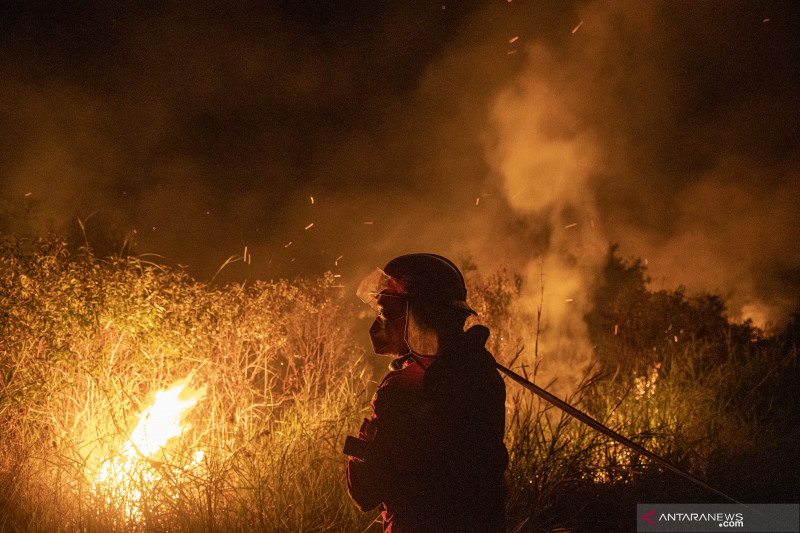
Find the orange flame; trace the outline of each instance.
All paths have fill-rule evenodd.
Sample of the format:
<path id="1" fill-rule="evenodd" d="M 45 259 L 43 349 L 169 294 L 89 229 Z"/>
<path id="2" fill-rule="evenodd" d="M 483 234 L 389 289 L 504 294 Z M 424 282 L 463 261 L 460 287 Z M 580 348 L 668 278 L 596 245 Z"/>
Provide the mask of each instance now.
<path id="1" fill-rule="evenodd" d="M 147 463 L 148 459 L 164 448 L 169 440 L 182 434 L 187 426 L 180 421 L 205 393 L 205 387 L 198 390 L 186 389 L 187 379 L 171 388 L 157 392 L 154 402 L 139 415 L 139 422 L 129 438 L 121 447 L 116 455 L 107 457 L 102 461 L 100 470 L 94 476 L 95 488 L 104 487 L 108 490 L 124 497 L 126 511 L 129 517 L 138 517 L 143 485 L 154 483 L 159 477 L 156 471 Z M 202 460 L 203 452 L 196 452 L 194 459 L 194 465 Z M 110 493 L 106 502 L 111 503 Z"/>

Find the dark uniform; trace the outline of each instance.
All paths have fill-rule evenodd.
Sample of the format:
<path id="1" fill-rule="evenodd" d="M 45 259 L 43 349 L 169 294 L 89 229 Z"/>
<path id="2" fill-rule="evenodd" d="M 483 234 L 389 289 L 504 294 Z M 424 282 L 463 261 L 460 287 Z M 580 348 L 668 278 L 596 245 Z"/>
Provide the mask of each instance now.
<path id="1" fill-rule="evenodd" d="M 503 442 L 505 419 L 505 385 L 495 367 L 493 357 L 484 347 L 490 331 L 482 326 L 473 326 L 448 346 L 443 354 L 433 357 L 412 354 L 395 361 L 395 369 L 386 376 L 372 400 L 373 414 L 365 420 L 357 439 L 367 443 L 361 458 L 351 458 L 347 468 L 347 485 L 350 496 L 363 512 L 383 504 L 384 532 L 401 533 L 442 532 L 473 532 L 487 533 L 504 531 L 504 472 L 508 462 L 508 455 Z"/>

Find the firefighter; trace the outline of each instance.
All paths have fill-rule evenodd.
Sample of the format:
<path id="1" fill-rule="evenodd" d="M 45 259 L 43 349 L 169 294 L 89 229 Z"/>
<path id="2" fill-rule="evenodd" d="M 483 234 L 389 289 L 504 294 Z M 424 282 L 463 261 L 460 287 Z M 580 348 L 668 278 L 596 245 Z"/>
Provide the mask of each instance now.
<path id="1" fill-rule="evenodd" d="M 369 332 L 375 353 L 396 356 L 373 398 L 371 416 L 364 421 L 357 437 L 347 437 L 344 452 L 350 456 L 347 468 L 347 486 L 350 497 L 362 512 L 382 505 L 383 531 L 392 533 L 449 532 L 474 532 L 487 533 L 504 531 L 504 474 L 509 458 L 503 441 L 505 420 L 505 384 L 496 369 L 494 359 L 484 346 L 490 331 L 479 324 L 464 332 L 465 319 L 475 312 L 467 305 L 464 279 L 457 267 L 444 257 L 432 254 L 411 254 L 398 257 L 364 279 L 357 294 L 379 313 Z"/>

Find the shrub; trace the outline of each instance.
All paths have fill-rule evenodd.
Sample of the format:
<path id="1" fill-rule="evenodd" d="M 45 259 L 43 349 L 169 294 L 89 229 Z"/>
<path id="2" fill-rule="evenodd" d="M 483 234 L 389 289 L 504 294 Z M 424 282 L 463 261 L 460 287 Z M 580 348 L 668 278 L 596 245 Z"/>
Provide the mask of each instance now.
<path id="1" fill-rule="evenodd" d="M 342 474 L 346 460 L 340 450 L 345 435 L 357 432 L 375 383 L 352 328 L 359 322 L 356 305 L 332 276 L 219 287 L 193 280 L 179 269 L 161 267 L 132 257 L 99 258 L 87 249 L 74 250 L 54 235 L 35 239 L 6 239 L 0 243 L 0 531 L 367 531 L 375 514 L 360 514 L 347 498 Z M 768 337 L 748 324 L 730 324 L 720 299 L 711 295 L 687 296 L 683 290 L 649 292 L 641 263 L 623 264 L 612 250 L 587 321 L 602 372 L 587 377 L 568 400 L 611 428 L 740 499 L 751 501 L 791 501 L 797 493 L 798 403 L 797 316 L 783 335 Z M 660 469 L 509 382 L 506 441 L 509 451 L 507 514 L 512 531 L 537 531 L 559 527 L 588 531 L 630 529 L 630 510 L 637 501 L 712 501 L 717 498 Z M 502 364 L 516 365 L 539 350 L 523 346 L 523 339 L 538 339 L 542 309 L 527 309 L 522 298 L 523 279 L 506 268 L 487 274 L 470 274 L 470 301 L 492 333 L 490 348 Z M 124 447 L 141 414 L 160 392 L 182 378 L 205 392 L 186 416 L 186 429 L 153 456 L 125 458 Z M 103 464 L 130 464 L 119 480 L 103 482 Z"/>

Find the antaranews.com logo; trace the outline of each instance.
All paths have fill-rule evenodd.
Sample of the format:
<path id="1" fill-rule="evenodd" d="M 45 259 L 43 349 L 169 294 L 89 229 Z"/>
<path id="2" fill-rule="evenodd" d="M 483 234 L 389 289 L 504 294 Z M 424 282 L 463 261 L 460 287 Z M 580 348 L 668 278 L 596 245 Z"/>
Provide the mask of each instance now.
<path id="1" fill-rule="evenodd" d="M 750 504 L 746 505 L 726 504 L 637 504 L 637 532 L 710 532 L 733 531 L 745 533 L 767 533 L 800 532 L 800 504 Z"/>

